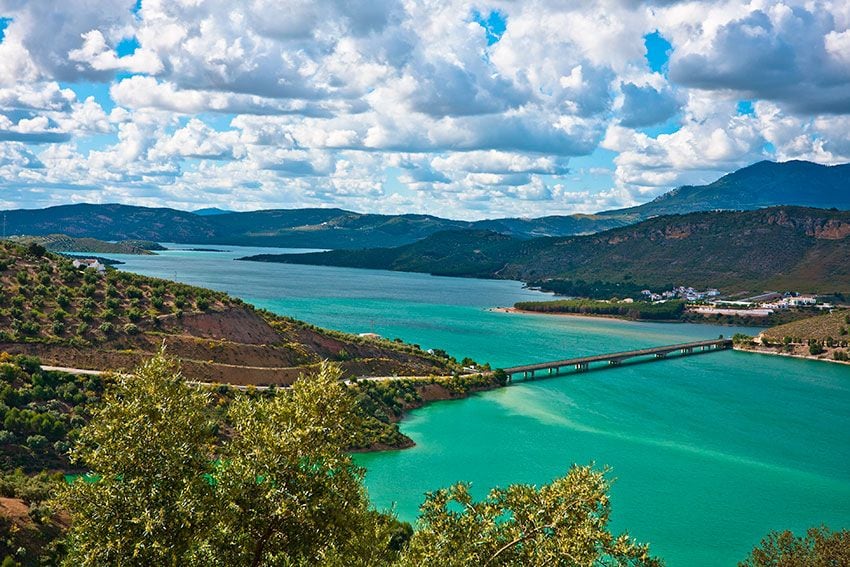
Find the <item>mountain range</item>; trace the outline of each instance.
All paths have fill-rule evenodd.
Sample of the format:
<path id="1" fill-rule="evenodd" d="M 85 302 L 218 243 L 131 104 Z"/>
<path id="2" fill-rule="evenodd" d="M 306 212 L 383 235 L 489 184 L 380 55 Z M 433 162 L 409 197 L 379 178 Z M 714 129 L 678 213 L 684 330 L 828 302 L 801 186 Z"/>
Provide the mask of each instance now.
<path id="1" fill-rule="evenodd" d="M 245 260 L 340 266 L 430 273 L 440 275 L 514 279 L 547 287 L 547 280 L 600 281 L 664 289 L 675 284 L 699 287 L 716 287 L 728 292 L 774 289 L 829 293 L 850 291 L 850 212 L 798 207 L 773 207 L 749 211 L 712 211 L 659 217 L 592 235 L 522 239 L 487 231 L 446 231 L 402 247 L 299 254 L 251 256 Z"/>
<path id="2" fill-rule="evenodd" d="M 850 210 L 850 165 L 825 166 L 799 160 L 781 163 L 761 162 L 729 174 L 709 185 L 680 187 L 644 205 L 589 215 L 581 214 L 535 218 L 505 218 L 471 222 L 416 214 L 392 215 L 365 214 L 338 209 L 284 209 L 247 212 L 231 212 L 218 209 L 203 209 L 193 212 L 164 208 L 151 208 L 112 204 L 66 205 L 35 210 L 4 211 L 6 235 L 36 235 L 61 234 L 105 240 L 148 240 L 160 242 L 194 243 L 310 248 L 351 249 L 396 246 L 412 243 L 439 232 L 455 230 L 490 231 L 520 239 L 595 233 L 628 225 L 660 215 L 716 210 L 748 210 L 777 205 L 792 205 Z"/>

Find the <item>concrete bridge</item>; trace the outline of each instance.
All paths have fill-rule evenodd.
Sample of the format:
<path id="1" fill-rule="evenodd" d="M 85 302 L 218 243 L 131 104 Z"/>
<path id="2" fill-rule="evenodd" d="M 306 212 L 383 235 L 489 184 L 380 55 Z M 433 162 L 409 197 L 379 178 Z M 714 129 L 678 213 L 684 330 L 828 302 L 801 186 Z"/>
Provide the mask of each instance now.
<path id="1" fill-rule="evenodd" d="M 642 349 L 637 350 L 567 359 L 555 361 L 518 366 L 503 369 L 511 383 L 516 376 L 528 380 L 538 377 L 559 375 L 564 370 L 573 370 L 579 372 L 589 370 L 592 364 L 603 363 L 608 366 L 616 366 L 629 359 L 648 357 L 647 360 L 657 360 L 664 359 L 669 355 L 684 356 L 730 349 L 733 345 L 732 339 L 717 339 Z"/>

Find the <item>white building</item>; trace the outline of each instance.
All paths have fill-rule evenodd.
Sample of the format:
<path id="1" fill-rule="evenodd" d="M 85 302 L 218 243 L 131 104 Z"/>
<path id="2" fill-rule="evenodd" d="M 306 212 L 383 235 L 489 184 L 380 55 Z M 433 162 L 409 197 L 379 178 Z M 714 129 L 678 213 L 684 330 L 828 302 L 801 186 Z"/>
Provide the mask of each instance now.
<path id="1" fill-rule="evenodd" d="M 78 269 L 94 269 L 99 272 L 105 272 L 105 266 L 96 259 L 82 258 L 80 259 L 75 259 L 73 262 L 73 266 Z"/>

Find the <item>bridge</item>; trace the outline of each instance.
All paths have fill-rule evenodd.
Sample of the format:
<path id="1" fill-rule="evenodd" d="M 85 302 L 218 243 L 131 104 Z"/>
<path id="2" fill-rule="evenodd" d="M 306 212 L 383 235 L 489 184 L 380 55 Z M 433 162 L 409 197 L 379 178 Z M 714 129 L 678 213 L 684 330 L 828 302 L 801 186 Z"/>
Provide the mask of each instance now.
<path id="1" fill-rule="evenodd" d="M 733 346 L 732 339 L 717 339 L 693 342 L 606 354 L 574 358 L 555 361 L 517 366 L 504 369 L 510 383 L 516 377 L 521 375 L 522 379 L 531 380 L 538 376 L 552 376 L 562 374 L 563 368 L 580 372 L 589 370 L 592 364 L 602 363 L 608 366 L 616 366 L 627 360 L 641 358 L 648 360 L 658 360 L 665 359 L 669 355 L 682 356 L 726 350 Z"/>

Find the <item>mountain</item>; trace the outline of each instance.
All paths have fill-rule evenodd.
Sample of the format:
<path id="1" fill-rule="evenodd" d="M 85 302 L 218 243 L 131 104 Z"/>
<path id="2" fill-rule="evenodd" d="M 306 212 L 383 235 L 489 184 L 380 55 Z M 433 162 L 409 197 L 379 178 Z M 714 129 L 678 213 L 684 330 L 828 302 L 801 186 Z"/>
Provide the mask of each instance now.
<path id="1" fill-rule="evenodd" d="M 835 208 L 850 211 L 850 164 L 827 166 L 804 161 L 773 162 L 762 161 L 729 174 L 710 184 L 699 186 L 683 186 L 662 195 L 648 203 L 634 207 L 604 212 L 597 216 L 628 219 L 633 221 L 642 220 L 655 216 L 714 210 L 749 210 L 780 205 L 791 205 L 818 208 Z"/>
<path id="2" fill-rule="evenodd" d="M 355 251 L 253 256 L 245 260 L 327 265 L 422 272 L 444 275 L 514 279 L 545 284 L 546 279 L 600 281 L 660 288 L 675 284 L 720 288 L 730 292 L 748 290 L 783 289 L 818 292 L 850 291 L 850 212 L 794 207 L 776 207 L 749 211 L 704 212 L 660 217 L 593 235 L 522 240 L 491 232 L 453 231 L 436 234 L 419 242 L 399 247 Z"/>
<path id="3" fill-rule="evenodd" d="M 206 215 L 164 208 L 147 208 L 116 204 L 98 205 L 81 204 L 60 206 L 37 210 L 18 210 L 5 212 L 7 234 L 46 235 L 60 232 L 76 238 L 89 237 L 104 240 L 120 240 L 135 239 L 167 242 L 282 247 L 352 249 L 411 243 L 440 231 L 466 229 L 486 229 L 505 233 L 520 238 L 594 232 L 602 228 L 621 226 L 623 222 L 614 218 L 601 219 L 591 215 L 555 216 L 532 219 L 514 218 L 469 222 L 415 214 L 393 215 L 364 214 L 331 208 L 268 210 L 238 213 L 224 212 Z"/>
<path id="4" fill-rule="evenodd" d="M 635 223 L 655 216 L 712 210 L 747 210 L 778 205 L 804 206 L 850 210 L 850 164 L 828 167 L 806 162 L 793 161 L 783 163 L 761 162 L 734 172 L 709 185 L 681 187 L 640 206 L 588 215 L 548 216 L 534 219 L 516 218 L 491 219 L 473 222 L 413 214 L 393 215 L 366 214 L 331 208 L 281 209 L 237 213 L 216 209 L 188 212 L 165 208 L 147 208 L 115 204 L 58 206 L 45 209 L 5 211 L 7 235 L 44 235 L 62 233 L 74 237 L 89 237 L 104 240 L 138 239 L 165 242 L 281 247 L 345 249 L 398 246 L 418 241 L 438 232 L 450 230 L 487 230 L 522 239 L 590 234 Z"/>
<path id="5" fill-rule="evenodd" d="M 211 216 L 223 214 L 228 214 L 233 212 L 233 211 L 222 209 L 215 207 L 205 208 L 199 209 L 192 211 L 192 213 L 201 216 Z"/>

